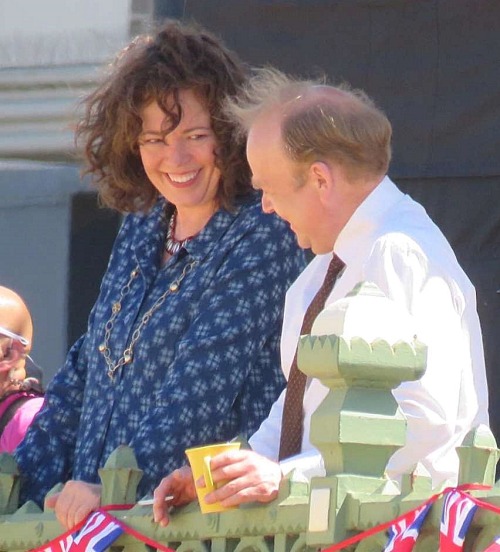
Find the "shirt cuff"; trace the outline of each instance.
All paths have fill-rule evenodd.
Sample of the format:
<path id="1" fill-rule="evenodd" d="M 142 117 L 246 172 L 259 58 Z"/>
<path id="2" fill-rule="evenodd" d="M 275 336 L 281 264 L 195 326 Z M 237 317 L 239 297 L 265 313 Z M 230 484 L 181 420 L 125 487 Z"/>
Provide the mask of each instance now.
<path id="1" fill-rule="evenodd" d="M 308 451 L 281 461 L 279 463 L 284 476 L 287 476 L 291 471 L 296 470 L 302 474 L 309 482 L 312 477 L 325 475 L 324 463 L 321 454 L 315 449 L 313 449 Z"/>

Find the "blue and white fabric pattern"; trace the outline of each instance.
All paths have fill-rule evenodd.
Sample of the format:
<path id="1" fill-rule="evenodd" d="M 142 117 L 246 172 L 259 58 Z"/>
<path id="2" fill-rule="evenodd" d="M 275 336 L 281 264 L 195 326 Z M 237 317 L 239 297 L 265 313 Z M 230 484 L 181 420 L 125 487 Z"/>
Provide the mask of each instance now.
<path id="1" fill-rule="evenodd" d="M 305 265 L 304 256 L 288 226 L 276 217 L 262 213 L 258 196 L 238 203 L 234 212 L 219 210 L 201 232 L 163 266 L 161 262 L 167 225 L 166 204 L 162 198 L 147 215 L 126 215 L 115 243 L 99 296 L 90 316 L 87 331 L 72 347 L 65 362 L 48 387 L 45 404 L 15 455 L 22 474 L 22 500 L 31 499 L 41 504 L 46 494 L 56 483 L 74 479 L 98 483 L 98 470 L 117 446 L 127 444 L 133 448 L 143 475 L 139 488 L 139 497 L 151 491 L 163 476 L 185 463 L 184 450 L 191 446 L 231 439 L 238 434 L 250 435 L 257 429 L 284 385 L 279 358 L 279 341 L 285 292 Z M 124 298 L 109 341 L 112 358 L 117 359 L 122 354 L 142 316 L 194 259 L 198 264 L 184 279 L 178 292 L 170 294 L 143 329 L 135 348 L 132 362 L 117 371 L 113 382 L 107 375 L 108 369 L 99 350 L 112 309 L 135 266 L 140 272 Z"/>

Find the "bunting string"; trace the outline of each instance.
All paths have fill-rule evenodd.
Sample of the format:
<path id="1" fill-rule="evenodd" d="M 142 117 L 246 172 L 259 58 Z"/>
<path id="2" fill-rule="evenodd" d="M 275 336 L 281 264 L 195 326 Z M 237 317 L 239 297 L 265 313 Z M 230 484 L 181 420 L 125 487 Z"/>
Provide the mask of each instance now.
<path id="1" fill-rule="evenodd" d="M 29 552 L 104 552 L 123 533 L 129 534 L 138 540 L 162 552 L 175 552 L 174 550 L 142 534 L 111 515 L 107 511 L 116 510 L 127 510 L 133 507 L 133 503 L 126 505 L 110 505 L 102 507 L 91 514 L 85 519 L 74 527 L 55 539 L 39 547 L 30 550 Z"/>
<path id="2" fill-rule="evenodd" d="M 478 484 L 464 484 L 457 487 L 449 487 L 435 494 L 418 507 L 402 514 L 395 519 L 378 525 L 324 549 L 322 552 L 336 552 L 382 531 L 390 529 L 397 530 L 397 527 L 409 527 L 415 520 L 420 510 L 429 504 L 429 507 L 440 498 L 450 492 L 458 490 L 462 492 L 476 490 L 488 490 L 492 487 Z M 399 551 L 399 548 L 393 548 L 394 552 Z M 500 512 L 500 508 L 497 510 Z M 405 550 L 403 547 L 401 550 Z"/>
<path id="3" fill-rule="evenodd" d="M 489 490 L 490 486 L 475 484 L 465 484 L 457 487 L 447 488 L 435 494 L 416 508 L 402 514 L 394 519 L 371 528 L 324 549 L 323 552 L 336 552 L 383 531 L 388 530 L 388 539 L 383 552 L 412 552 L 421 528 L 432 505 L 439 499 L 444 497 L 440 526 L 439 545 L 440 552 L 461 552 L 468 529 L 477 509 L 482 508 L 500 514 L 500 508 L 466 493 L 475 490 Z M 108 511 L 130 509 L 135 505 L 108 505 L 94 512 L 76 526 L 55 539 L 37 548 L 30 550 L 30 552 L 104 552 L 121 534 L 126 533 L 162 552 L 175 552 L 174 550 L 142 534 L 111 515 Z M 500 552 L 500 536 L 499 534 L 484 552 Z"/>

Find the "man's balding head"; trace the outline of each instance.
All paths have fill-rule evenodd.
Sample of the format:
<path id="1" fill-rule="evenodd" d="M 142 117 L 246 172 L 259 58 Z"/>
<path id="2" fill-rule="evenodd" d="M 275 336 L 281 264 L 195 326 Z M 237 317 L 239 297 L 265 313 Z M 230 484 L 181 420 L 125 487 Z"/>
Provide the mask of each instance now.
<path id="1" fill-rule="evenodd" d="M 249 81 L 238 100 L 228 101 L 226 110 L 229 117 L 235 121 L 243 133 L 248 134 L 253 126 L 271 116 L 280 118 L 282 148 L 290 159 L 300 164 L 308 164 L 318 161 L 330 161 L 341 164 L 354 178 L 381 178 L 387 171 L 390 162 L 392 128 L 387 118 L 364 92 L 352 89 L 346 85 L 332 86 L 309 80 L 295 80 L 275 69 L 261 69 Z"/>
<path id="2" fill-rule="evenodd" d="M 29 310 L 21 297 L 11 289 L 0 285 L 0 327 L 3 327 L 13 333 L 21 336 L 29 342 L 27 348 L 30 349 L 33 335 L 33 325 L 31 316 Z"/>

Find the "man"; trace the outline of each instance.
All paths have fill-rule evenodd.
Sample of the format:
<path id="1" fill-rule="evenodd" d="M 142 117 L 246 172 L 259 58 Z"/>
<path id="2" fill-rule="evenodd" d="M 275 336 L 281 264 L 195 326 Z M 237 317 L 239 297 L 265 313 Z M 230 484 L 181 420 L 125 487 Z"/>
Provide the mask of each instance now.
<path id="1" fill-rule="evenodd" d="M 396 479 L 421 462 L 432 476 L 434 486 L 456 482 L 459 466 L 455 449 L 469 430 L 481 423 L 488 423 L 487 390 L 480 326 L 476 311 L 474 289 L 458 264 L 451 247 L 421 206 L 399 191 L 386 175 L 390 159 L 391 125 L 384 115 L 363 92 L 309 82 L 294 82 L 276 70 L 263 70 L 250 81 L 244 100 L 227 108 L 247 134 L 247 156 L 252 170 L 254 187 L 262 191 L 262 206 L 265 212 L 275 212 L 289 223 L 302 247 L 311 249 L 317 256 L 299 277 L 287 294 L 281 346 L 283 370 L 288 378 L 305 312 L 321 285 L 333 255 L 346 264 L 327 299 L 325 308 L 344 296 L 361 280 L 374 282 L 390 298 L 403 307 L 415 320 L 417 337 L 428 346 L 427 370 L 421 380 L 402 384 L 393 392 L 408 421 L 407 444 L 393 455 L 387 469 L 388 476 Z M 250 440 L 253 451 L 230 452 L 215 457 L 211 463 L 214 480 L 230 480 L 227 484 L 206 497 L 207 503 L 219 500 L 226 506 L 252 501 L 267 502 L 276 497 L 282 477 L 295 467 L 310 476 L 324 473 L 320 454 L 309 442 L 310 417 L 328 391 L 318 381 L 313 379 L 306 388 L 303 400 L 303 433 L 299 453 L 278 462 L 281 430 L 286 390 L 273 406 L 269 416 Z M 169 504 L 177 505 L 196 498 L 191 473 L 186 467 L 166 477 L 155 492 L 155 521 L 167 525 L 165 495 L 174 495 Z"/>
<path id="2" fill-rule="evenodd" d="M 25 303 L 17 293 L 6 287 L 0 286 L 0 453 L 5 452 L 12 453 L 23 438 L 34 417 L 43 404 L 43 395 L 40 383 L 34 377 L 26 378 L 26 363 L 31 347 L 33 332 L 33 327 L 31 315 Z"/>

